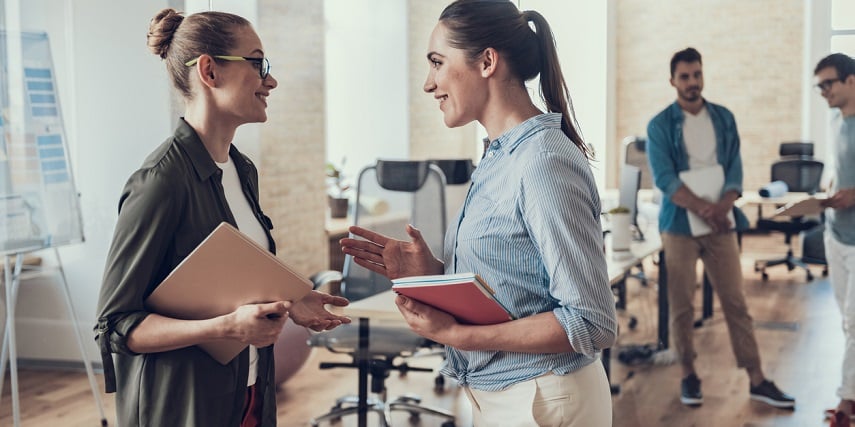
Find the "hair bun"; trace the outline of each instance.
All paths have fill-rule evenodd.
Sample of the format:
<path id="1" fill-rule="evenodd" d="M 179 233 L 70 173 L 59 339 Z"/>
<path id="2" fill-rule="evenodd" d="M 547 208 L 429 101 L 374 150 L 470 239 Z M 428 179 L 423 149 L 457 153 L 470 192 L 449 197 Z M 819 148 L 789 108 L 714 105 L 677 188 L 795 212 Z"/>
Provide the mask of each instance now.
<path id="1" fill-rule="evenodd" d="M 165 59 L 175 32 L 184 18 L 179 12 L 172 8 L 165 8 L 156 14 L 150 22 L 149 30 L 147 34 L 147 45 L 152 53 L 164 59 Z"/>

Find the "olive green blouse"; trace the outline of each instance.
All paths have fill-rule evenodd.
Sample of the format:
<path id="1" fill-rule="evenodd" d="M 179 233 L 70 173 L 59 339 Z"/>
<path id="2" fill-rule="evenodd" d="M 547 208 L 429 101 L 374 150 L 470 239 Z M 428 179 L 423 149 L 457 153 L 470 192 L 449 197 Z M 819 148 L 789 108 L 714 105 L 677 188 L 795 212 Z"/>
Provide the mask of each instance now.
<path id="1" fill-rule="evenodd" d="M 149 155 L 141 167 L 127 181 L 119 202 L 119 215 L 105 269 L 98 307 L 98 323 L 95 330 L 101 351 L 107 392 L 116 392 L 117 423 L 122 426 L 239 426 L 247 391 L 248 349 L 226 365 L 222 365 L 196 346 L 158 353 L 136 354 L 127 347 L 127 335 L 149 314 L 143 302 L 164 278 L 222 221 L 237 225 L 227 204 L 221 181 L 222 174 L 192 127 L 182 119 L 174 134 Z M 275 252 L 270 220 L 261 210 L 258 200 L 258 173 L 251 161 L 232 145 L 230 154 L 239 175 L 243 191 L 254 213 L 267 233 L 271 252 Z M 257 386 L 263 403 L 262 425 L 275 426 L 276 420 L 273 350 L 269 347 L 259 349 Z"/>

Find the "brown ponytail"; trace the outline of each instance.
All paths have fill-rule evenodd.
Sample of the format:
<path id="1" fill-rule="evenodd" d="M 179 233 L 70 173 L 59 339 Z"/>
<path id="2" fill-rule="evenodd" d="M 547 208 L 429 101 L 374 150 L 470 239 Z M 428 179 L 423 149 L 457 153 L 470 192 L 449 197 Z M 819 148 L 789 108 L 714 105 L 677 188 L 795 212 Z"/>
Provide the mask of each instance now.
<path id="1" fill-rule="evenodd" d="M 520 12 L 512 2 L 505 0 L 457 0 L 445 8 L 438 19 L 447 27 L 449 44 L 455 48 L 464 50 L 471 61 L 475 61 L 486 48 L 491 47 L 502 53 L 507 60 L 511 71 L 523 83 L 540 75 L 540 95 L 549 111 L 562 114 L 562 130 L 575 145 L 591 160 L 592 155 L 580 134 L 572 106 L 572 102 L 559 64 L 554 39 L 548 23 L 542 15 L 535 11 Z M 529 26 L 530 21 L 534 26 L 534 30 Z"/>

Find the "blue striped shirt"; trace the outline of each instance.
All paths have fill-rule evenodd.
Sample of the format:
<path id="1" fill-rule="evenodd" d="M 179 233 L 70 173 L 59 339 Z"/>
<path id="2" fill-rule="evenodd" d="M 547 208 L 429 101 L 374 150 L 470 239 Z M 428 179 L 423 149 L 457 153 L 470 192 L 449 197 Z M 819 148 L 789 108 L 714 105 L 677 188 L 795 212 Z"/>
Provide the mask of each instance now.
<path id="1" fill-rule="evenodd" d="M 561 114 L 551 113 L 536 116 L 520 124 L 492 142 L 472 176 L 472 183 L 463 206 L 447 231 L 444 251 L 446 273 L 469 272 L 479 273 L 495 291 L 497 298 L 518 318 L 552 311 L 576 353 L 537 354 L 497 351 L 464 351 L 447 347 L 447 360 L 442 372 L 456 378 L 460 384 L 481 390 L 496 391 L 550 372 L 560 376 L 577 370 L 595 361 L 601 350 L 614 344 L 617 327 L 614 298 L 610 291 L 600 221 L 601 207 L 597 188 L 587 160 L 581 151 L 561 131 Z"/>

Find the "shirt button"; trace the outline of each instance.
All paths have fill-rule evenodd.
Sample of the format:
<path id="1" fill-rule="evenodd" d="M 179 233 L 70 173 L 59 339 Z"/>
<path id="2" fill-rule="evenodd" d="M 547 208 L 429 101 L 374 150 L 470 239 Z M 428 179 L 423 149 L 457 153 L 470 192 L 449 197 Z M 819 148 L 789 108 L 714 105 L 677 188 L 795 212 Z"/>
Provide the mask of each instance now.
<path id="1" fill-rule="evenodd" d="M 495 152 L 492 152 L 492 151 L 488 153 L 488 157 L 492 158 L 493 156 L 494 158 Z"/>

